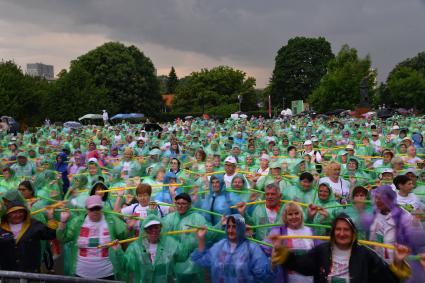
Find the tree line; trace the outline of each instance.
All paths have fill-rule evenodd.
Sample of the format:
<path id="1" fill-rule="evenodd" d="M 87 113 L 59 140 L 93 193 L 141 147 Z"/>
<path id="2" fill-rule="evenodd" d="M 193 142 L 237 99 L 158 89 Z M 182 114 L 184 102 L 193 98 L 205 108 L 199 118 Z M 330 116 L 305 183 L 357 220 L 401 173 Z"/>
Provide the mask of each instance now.
<path id="1" fill-rule="evenodd" d="M 28 125 L 37 125 L 47 117 L 53 121 L 75 120 L 86 113 L 100 113 L 102 109 L 107 109 L 109 113 L 125 113 L 138 112 L 153 117 L 159 117 L 164 107 L 161 97 L 163 93 L 176 94 L 172 107 L 173 113 L 206 113 L 224 115 L 237 111 L 239 107 L 244 111 L 266 110 L 268 97 L 271 97 L 273 108 L 280 109 L 290 106 L 291 100 L 305 100 L 317 111 L 323 112 L 340 108 L 354 109 L 360 100 L 360 82 L 366 77 L 368 91 L 374 106 L 382 104 L 395 107 L 414 108 L 423 112 L 425 108 L 425 51 L 420 53 L 397 64 L 388 76 L 386 81 L 378 85 L 376 80 L 377 70 L 372 69 L 370 56 L 359 57 L 355 48 L 343 45 L 336 55 L 332 53 L 331 44 L 323 37 L 316 38 L 296 37 L 291 39 L 278 50 L 275 60 L 275 66 L 267 88 L 260 90 L 255 88 L 256 82 L 255 78 L 247 76 L 246 72 L 227 66 L 222 66 L 196 71 L 185 77 L 179 79 L 173 66 L 168 76 L 157 76 L 154 63 L 135 46 L 127 46 L 118 42 L 108 42 L 71 61 L 69 71 L 63 70 L 59 72 L 57 80 L 51 82 L 26 75 L 13 61 L 0 61 L 0 96 L 3 102 L 0 106 L 0 114 L 13 116 L 16 120 Z"/>

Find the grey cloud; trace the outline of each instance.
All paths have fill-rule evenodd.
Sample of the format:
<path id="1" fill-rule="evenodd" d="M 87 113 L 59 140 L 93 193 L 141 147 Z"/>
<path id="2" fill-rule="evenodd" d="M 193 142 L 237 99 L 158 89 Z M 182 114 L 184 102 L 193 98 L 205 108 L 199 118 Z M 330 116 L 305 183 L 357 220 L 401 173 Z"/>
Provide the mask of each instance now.
<path id="1" fill-rule="evenodd" d="M 425 29 L 424 0 L 319 0 L 302 0 L 294 1 L 272 0 L 163 0 L 150 1 L 130 0 L 34 0 L 30 1 L 0 0 L 0 19 L 18 23 L 22 21 L 42 26 L 47 30 L 73 32 L 96 32 L 104 34 L 111 38 L 141 44 L 152 43 L 173 49 L 198 53 L 213 58 L 230 60 L 242 65 L 261 67 L 272 69 L 277 50 L 292 36 L 324 36 L 331 42 L 335 53 L 344 42 L 358 48 L 361 55 L 371 54 L 375 66 L 380 71 L 380 80 L 398 62 L 404 58 L 413 56 L 424 48 Z"/>

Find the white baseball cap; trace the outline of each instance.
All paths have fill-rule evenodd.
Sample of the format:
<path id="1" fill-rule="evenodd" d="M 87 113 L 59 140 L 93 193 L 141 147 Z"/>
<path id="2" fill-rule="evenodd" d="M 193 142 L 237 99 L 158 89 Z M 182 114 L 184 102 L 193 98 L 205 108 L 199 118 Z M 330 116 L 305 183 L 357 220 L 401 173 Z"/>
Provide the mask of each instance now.
<path id="1" fill-rule="evenodd" d="M 312 145 L 312 141 L 310 140 L 306 140 L 304 143 L 304 145 Z"/>
<path id="2" fill-rule="evenodd" d="M 352 144 L 348 144 L 345 149 L 348 150 L 354 150 L 354 146 Z"/>
<path id="3" fill-rule="evenodd" d="M 144 225 L 144 227 L 145 229 L 151 226 L 156 225 L 160 225 L 161 223 L 157 220 L 150 220 L 149 222 Z"/>
<path id="4" fill-rule="evenodd" d="M 226 162 L 234 164 L 238 163 L 237 162 L 235 158 L 236 157 L 230 156 L 229 156 L 224 160 L 225 164 Z"/>
<path id="5" fill-rule="evenodd" d="M 92 159 L 91 157 L 88 161 L 88 163 L 94 163 L 98 164 L 98 162 L 97 158 L 92 157 Z"/>
<path id="6" fill-rule="evenodd" d="M 264 159 L 268 161 L 270 161 L 270 156 L 266 154 L 262 154 L 260 158 L 260 159 Z"/>

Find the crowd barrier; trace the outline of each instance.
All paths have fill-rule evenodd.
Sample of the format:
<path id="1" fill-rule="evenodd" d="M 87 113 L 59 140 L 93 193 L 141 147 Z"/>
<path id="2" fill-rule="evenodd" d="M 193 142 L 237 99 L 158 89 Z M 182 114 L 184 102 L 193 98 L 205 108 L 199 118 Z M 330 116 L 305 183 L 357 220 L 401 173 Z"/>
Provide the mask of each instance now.
<path id="1" fill-rule="evenodd" d="M 119 283 L 123 281 L 102 280 L 96 279 L 91 279 L 75 277 L 56 275 L 37 273 L 30 273 L 10 271 L 0 271 L 0 283 L 27 283 L 46 282 L 81 283 Z"/>

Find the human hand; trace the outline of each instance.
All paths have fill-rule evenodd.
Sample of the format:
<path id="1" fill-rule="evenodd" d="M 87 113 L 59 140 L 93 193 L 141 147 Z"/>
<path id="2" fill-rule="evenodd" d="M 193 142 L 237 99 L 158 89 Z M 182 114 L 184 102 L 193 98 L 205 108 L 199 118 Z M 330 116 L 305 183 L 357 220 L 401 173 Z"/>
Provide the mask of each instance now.
<path id="1" fill-rule="evenodd" d="M 394 263 L 397 265 L 401 265 L 402 263 L 410 253 L 410 249 L 407 246 L 399 244 L 395 244 Z"/>
<path id="2" fill-rule="evenodd" d="M 60 222 L 65 223 L 68 221 L 71 215 L 70 211 L 68 210 L 64 210 L 66 211 L 62 211 L 60 215 Z"/>
<path id="3" fill-rule="evenodd" d="M 239 214 L 243 216 L 245 214 L 246 208 L 246 204 L 245 202 L 241 202 L 237 204 L 236 204 L 238 212 L 239 212 Z"/>
<path id="4" fill-rule="evenodd" d="M 197 239 L 200 241 L 204 241 L 205 239 L 206 234 L 207 230 L 208 229 L 204 226 L 202 227 L 197 229 L 196 234 L 195 234 Z"/>

